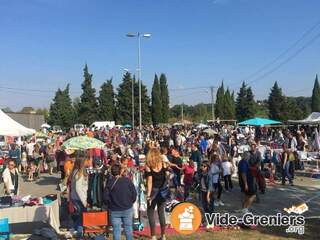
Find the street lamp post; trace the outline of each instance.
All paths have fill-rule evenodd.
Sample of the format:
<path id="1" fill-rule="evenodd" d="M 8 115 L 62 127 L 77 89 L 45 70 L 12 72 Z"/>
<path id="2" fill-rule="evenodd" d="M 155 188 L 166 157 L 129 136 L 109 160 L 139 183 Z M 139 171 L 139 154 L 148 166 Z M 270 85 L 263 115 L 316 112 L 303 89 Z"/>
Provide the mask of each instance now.
<path id="1" fill-rule="evenodd" d="M 142 130 L 142 111 L 141 94 L 141 46 L 140 48 L 141 41 L 141 37 L 150 38 L 151 36 L 151 34 L 147 33 L 142 34 L 139 32 L 137 33 L 129 33 L 125 36 L 130 37 L 136 37 L 138 40 L 138 70 L 137 68 L 138 74 L 139 94 L 139 129 Z"/>

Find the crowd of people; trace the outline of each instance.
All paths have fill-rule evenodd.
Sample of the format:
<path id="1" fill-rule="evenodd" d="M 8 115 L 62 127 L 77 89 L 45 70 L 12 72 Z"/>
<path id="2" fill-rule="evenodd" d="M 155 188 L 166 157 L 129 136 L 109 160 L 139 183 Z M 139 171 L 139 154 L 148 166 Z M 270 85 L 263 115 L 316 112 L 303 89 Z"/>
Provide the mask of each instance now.
<path id="1" fill-rule="evenodd" d="M 319 151 L 320 146 L 317 128 L 286 129 L 257 127 L 237 127 L 225 125 L 215 125 L 210 127 L 210 131 L 193 127 L 179 127 L 145 128 L 141 131 L 125 129 L 85 129 L 81 132 L 73 130 L 60 134 L 54 138 L 49 138 L 38 142 L 35 136 L 19 145 L 13 143 L 10 147 L 7 167 L 3 173 L 5 195 L 18 195 L 19 185 L 18 174 L 24 175 L 27 181 L 33 181 L 41 177 L 42 173 L 46 171 L 52 175 L 55 168 L 61 175 L 60 191 L 67 191 L 69 198 L 69 209 L 73 216 L 74 228 L 79 239 L 82 234 L 82 213 L 93 204 L 88 200 L 90 189 L 90 171 L 102 172 L 104 176 L 102 195 L 104 205 L 108 208 L 114 239 L 120 239 L 122 224 L 127 239 L 133 239 L 133 223 L 136 216 L 133 215 L 133 208 L 136 200 L 142 201 L 140 194 L 133 182 L 135 177 L 133 169 L 141 174 L 144 187 L 143 192 L 147 206 L 146 210 L 149 222 L 152 239 L 156 239 L 156 230 L 155 209 L 157 209 L 161 232 L 161 239 L 166 239 L 165 231 L 167 222 L 165 215 L 166 202 L 171 200 L 196 202 L 206 212 L 214 212 L 219 206 L 223 206 L 223 193 L 234 191 L 234 181 L 238 182 L 243 196 L 241 204 L 241 212 L 246 213 L 250 211 L 250 207 L 254 201 L 260 201 L 259 193 L 264 193 L 266 186 L 265 179 L 272 181 L 278 180 L 285 185 L 287 181 L 293 186 L 294 173 L 295 169 L 304 168 L 296 151 Z M 82 151 L 69 151 L 61 147 L 63 142 L 68 139 L 80 135 L 86 135 L 103 141 L 106 146 L 102 149 L 90 149 Z"/>

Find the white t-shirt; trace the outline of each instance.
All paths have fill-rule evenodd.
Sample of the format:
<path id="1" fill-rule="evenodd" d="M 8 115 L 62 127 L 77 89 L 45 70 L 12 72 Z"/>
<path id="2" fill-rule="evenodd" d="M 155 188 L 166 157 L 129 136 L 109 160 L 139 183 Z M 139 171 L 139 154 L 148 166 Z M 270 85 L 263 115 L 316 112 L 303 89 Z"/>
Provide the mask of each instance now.
<path id="1" fill-rule="evenodd" d="M 231 175 L 232 166 L 231 162 L 227 161 L 224 161 L 222 162 L 223 176 L 230 175 Z"/>
<path id="2" fill-rule="evenodd" d="M 219 173 L 220 169 L 218 165 L 214 164 L 211 164 L 210 166 L 210 170 L 212 174 L 216 174 L 212 176 L 212 183 L 218 183 L 219 178 L 219 174 L 216 173 Z"/>
<path id="3" fill-rule="evenodd" d="M 29 143 L 26 145 L 26 149 L 29 156 L 32 156 L 33 155 L 34 147 L 34 143 Z"/>

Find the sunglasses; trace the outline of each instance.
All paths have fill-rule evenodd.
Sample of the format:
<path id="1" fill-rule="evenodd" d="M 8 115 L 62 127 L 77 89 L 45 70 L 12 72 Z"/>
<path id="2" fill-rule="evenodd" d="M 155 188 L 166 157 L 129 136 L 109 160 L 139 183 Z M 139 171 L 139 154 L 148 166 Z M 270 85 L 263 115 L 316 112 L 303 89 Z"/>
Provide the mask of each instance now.
<path id="1" fill-rule="evenodd" d="M 205 165 L 201 165 L 201 167 L 208 167 Z"/>

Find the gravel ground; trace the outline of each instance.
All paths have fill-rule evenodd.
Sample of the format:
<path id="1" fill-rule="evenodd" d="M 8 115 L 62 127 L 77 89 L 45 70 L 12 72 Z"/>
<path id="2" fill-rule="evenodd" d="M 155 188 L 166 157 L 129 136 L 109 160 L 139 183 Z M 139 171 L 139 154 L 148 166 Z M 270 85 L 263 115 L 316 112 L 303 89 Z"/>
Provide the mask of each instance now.
<path id="1" fill-rule="evenodd" d="M 295 178 L 294 186 L 289 186 L 287 185 L 283 186 L 279 184 L 272 186 L 268 186 L 266 193 L 260 195 L 260 203 L 253 203 L 252 212 L 256 214 L 260 214 L 271 215 L 279 212 L 284 213 L 283 208 L 292 206 L 290 205 L 306 202 L 309 207 L 309 211 L 304 214 L 306 218 L 320 218 L 320 180 L 299 176 Z M 43 174 L 40 180 L 33 182 L 25 182 L 21 177 L 20 182 L 21 196 L 30 195 L 35 197 L 58 193 L 57 189 L 57 185 L 59 182 L 59 178 L 58 174 L 51 175 Z M 240 209 L 240 191 L 237 183 L 237 179 L 233 179 L 234 185 L 235 186 L 232 192 L 223 192 L 222 196 L 222 200 L 225 204 L 225 206 L 216 208 L 216 212 L 224 213 L 228 212 L 232 214 L 235 210 Z M 272 232 L 276 233 L 273 239 L 278 239 L 276 236 L 280 239 L 280 235 L 276 231 L 271 228 L 263 228 L 263 230 L 257 232 L 256 238 L 258 239 L 266 234 L 273 236 Z M 306 236 L 312 236 L 316 228 L 306 228 Z M 16 236 L 12 239 L 26 239 L 26 235 Z M 145 224 L 147 224 L 147 220 L 145 214 L 142 214 Z M 0 184 L 0 188 L 3 189 L 3 184 Z M 67 214 L 63 214 L 62 217 L 68 216 Z M 33 229 L 29 229 L 31 234 Z M 63 221 L 66 219 L 60 219 Z M 259 232 L 261 235 L 259 238 Z"/>

